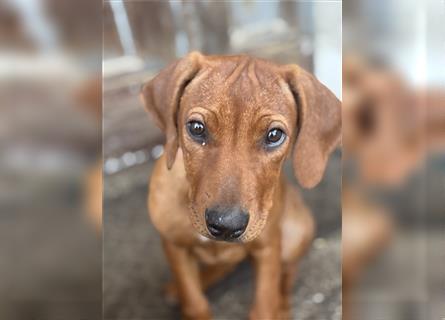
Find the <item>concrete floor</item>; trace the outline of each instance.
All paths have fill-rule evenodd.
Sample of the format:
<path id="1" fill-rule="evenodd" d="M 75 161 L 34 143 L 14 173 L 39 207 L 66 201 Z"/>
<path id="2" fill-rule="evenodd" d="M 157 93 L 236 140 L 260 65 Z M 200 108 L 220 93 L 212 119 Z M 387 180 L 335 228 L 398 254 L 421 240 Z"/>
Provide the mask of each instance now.
<path id="1" fill-rule="evenodd" d="M 0 194 L 15 194 L 18 198 L 0 201 L 0 319 L 11 320 L 94 320 L 101 319 L 102 292 L 101 269 L 102 264 L 101 253 L 102 249 L 100 237 L 87 220 L 80 206 L 80 190 L 73 191 L 72 179 L 53 178 L 50 182 L 47 176 L 39 177 L 26 175 L 26 184 L 15 178 L 2 180 L 9 183 L 0 183 Z"/>

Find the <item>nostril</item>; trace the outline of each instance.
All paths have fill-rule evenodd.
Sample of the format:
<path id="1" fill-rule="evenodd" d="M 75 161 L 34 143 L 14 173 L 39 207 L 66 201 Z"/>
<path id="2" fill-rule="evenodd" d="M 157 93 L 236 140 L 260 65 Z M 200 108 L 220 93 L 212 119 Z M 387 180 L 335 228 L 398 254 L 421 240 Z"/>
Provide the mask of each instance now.
<path id="1" fill-rule="evenodd" d="M 212 236 L 218 237 L 222 235 L 224 233 L 224 229 L 222 225 L 219 223 L 218 218 L 219 216 L 217 212 L 213 210 L 208 210 L 208 208 L 205 212 L 205 217 L 207 228 L 209 232 Z"/>
<path id="2" fill-rule="evenodd" d="M 246 228 L 244 227 L 239 229 L 238 229 L 233 232 L 230 236 L 231 238 L 236 239 L 234 238 L 239 238 L 244 232 Z"/>
<path id="3" fill-rule="evenodd" d="M 207 224 L 207 227 L 212 236 L 216 236 L 215 237 L 222 235 L 224 231 L 221 227 L 215 224 Z"/>

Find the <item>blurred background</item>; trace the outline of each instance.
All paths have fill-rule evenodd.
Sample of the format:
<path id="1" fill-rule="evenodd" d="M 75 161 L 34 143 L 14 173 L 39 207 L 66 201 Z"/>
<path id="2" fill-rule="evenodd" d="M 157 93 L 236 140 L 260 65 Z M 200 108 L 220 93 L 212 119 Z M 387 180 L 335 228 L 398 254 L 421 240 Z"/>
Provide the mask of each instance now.
<path id="1" fill-rule="evenodd" d="M 245 53 L 284 64 L 296 63 L 313 73 L 341 99 L 341 2 L 253 1 L 111 1 L 104 3 L 103 124 L 104 184 L 104 310 L 106 319 L 175 319 L 179 317 L 179 308 L 169 306 L 162 295 L 164 285 L 170 277 L 170 272 L 162 251 L 159 236 L 149 221 L 146 206 L 147 186 L 154 161 L 162 154 L 164 137 L 148 116 L 139 98 L 139 87 L 171 62 L 193 50 L 198 50 L 206 54 L 232 54 Z M 341 157 L 339 150 L 332 157 L 323 182 L 316 189 L 302 192 L 306 202 L 312 210 L 318 225 L 318 231 L 313 246 L 302 262 L 299 279 L 295 287 L 294 319 L 341 319 L 341 278 L 340 243 L 341 213 L 340 209 Z M 244 263 L 224 281 L 208 292 L 215 319 L 246 319 L 252 300 L 252 271 L 248 263 Z M 289 178 L 296 183 L 291 168 L 286 168 Z"/>
<path id="2" fill-rule="evenodd" d="M 445 35 L 442 27 L 445 16 L 444 1 L 395 1 L 360 1 L 343 1 L 343 200 L 342 204 L 343 214 L 342 250 L 343 254 L 343 319 L 404 319 L 443 319 L 445 315 L 445 274 L 443 270 L 445 259 L 445 197 L 445 92 L 444 53 Z"/>
<path id="3" fill-rule="evenodd" d="M 445 258 L 445 163 L 444 34 L 442 25 L 445 17 L 444 3 L 440 0 L 332 1 L 235 1 L 231 2 L 185 1 L 133 1 L 5 0 L 0 2 L 0 280 L 0 319 L 101 319 L 103 301 L 106 319 L 165 319 L 178 317 L 178 310 L 166 304 L 160 292 L 169 275 L 157 234 L 149 222 L 145 203 L 148 180 L 154 160 L 162 153 L 163 136 L 147 116 L 138 98 L 140 86 L 173 60 L 194 49 L 209 54 L 247 53 L 282 63 L 297 63 L 313 73 L 339 97 L 343 96 L 343 177 L 341 173 L 340 150 L 332 156 L 326 175 L 320 186 L 303 194 L 317 221 L 318 232 L 312 248 L 302 263 L 300 277 L 295 285 L 295 319 L 339 319 L 341 315 L 341 270 L 343 279 L 343 319 L 442 319 L 445 315 L 445 276 L 443 269 Z M 244 318 L 251 302 L 252 272 L 248 264 L 244 264 L 224 282 L 208 292 L 214 312 L 225 318 Z M 102 150 L 103 154 L 105 224 L 101 235 L 102 177 Z M 102 84 L 103 88 L 103 129 L 101 120 Z M 102 280 L 102 235 L 106 240 L 103 245 L 103 285 Z M 101 129 L 103 133 L 103 151 L 101 147 Z"/>
<path id="4" fill-rule="evenodd" d="M 24 0 L 12 1 L 0 1 L 0 239 L 0 319 L 101 319 L 101 246 L 100 235 L 87 206 L 86 187 L 89 173 L 100 157 L 101 148 L 100 129 L 101 87 L 100 83 L 102 48 L 100 40 L 102 36 L 101 14 L 103 4 L 99 1 L 77 1 L 53 0 L 31 1 Z"/>

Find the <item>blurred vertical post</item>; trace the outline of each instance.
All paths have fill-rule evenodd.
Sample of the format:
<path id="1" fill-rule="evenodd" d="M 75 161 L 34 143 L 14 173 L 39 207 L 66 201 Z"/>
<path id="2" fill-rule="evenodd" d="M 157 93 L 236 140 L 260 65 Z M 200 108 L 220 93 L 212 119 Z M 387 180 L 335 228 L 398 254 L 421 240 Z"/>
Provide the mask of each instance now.
<path id="1" fill-rule="evenodd" d="M 343 198 L 343 258 L 344 306 L 345 319 L 437 319 L 445 317 L 443 272 L 436 267 L 445 263 L 443 235 L 445 226 L 444 208 L 445 154 L 445 123 L 444 35 L 442 26 L 445 10 L 443 1 L 393 1 L 385 2 L 345 1 L 343 17 L 343 140 L 344 153 Z"/>

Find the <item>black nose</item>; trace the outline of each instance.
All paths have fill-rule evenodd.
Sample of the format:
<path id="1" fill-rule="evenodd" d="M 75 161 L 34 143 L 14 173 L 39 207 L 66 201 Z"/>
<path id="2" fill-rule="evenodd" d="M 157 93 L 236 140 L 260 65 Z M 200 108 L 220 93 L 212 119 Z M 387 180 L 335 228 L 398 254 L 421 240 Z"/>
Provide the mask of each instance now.
<path id="1" fill-rule="evenodd" d="M 244 232 L 248 224 L 249 219 L 249 215 L 245 212 L 239 208 L 227 208 L 215 207 L 217 208 L 206 209 L 205 216 L 207 227 L 211 235 L 218 239 L 223 240 L 228 240 L 235 239 L 241 236 Z"/>

